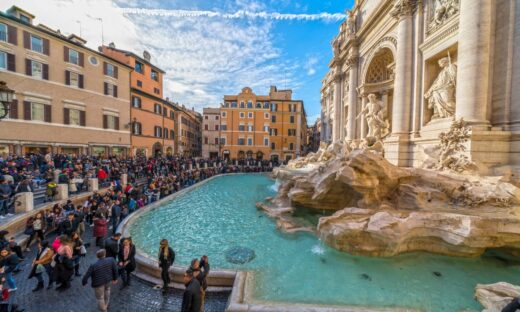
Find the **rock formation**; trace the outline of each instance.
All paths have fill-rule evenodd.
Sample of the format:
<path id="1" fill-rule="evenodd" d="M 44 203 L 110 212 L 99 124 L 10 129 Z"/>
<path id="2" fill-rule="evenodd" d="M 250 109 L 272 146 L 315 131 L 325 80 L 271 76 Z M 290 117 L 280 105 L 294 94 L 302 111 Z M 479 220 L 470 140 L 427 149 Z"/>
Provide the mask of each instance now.
<path id="1" fill-rule="evenodd" d="M 486 285 L 478 284 L 476 287 L 475 297 L 485 309 L 481 312 L 501 312 L 504 307 L 511 302 L 513 298 L 520 298 L 520 287 L 512 285 L 508 283 L 502 282 L 491 284 Z"/>
<path id="2" fill-rule="evenodd" d="M 445 171 L 416 168 L 403 168 L 392 165 L 383 157 L 381 148 L 372 148 L 381 142 L 367 138 L 364 143 L 354 146 L 336 142 L 327 147 L 322 146 L 318 152 L 305 158 L 290 162 L 287 166 L 275 170 L 274 176 L 282 182 L 277 197 L 267 204 L 258 206 L 267 210 L 270 216 L 279 220 L 279 228 L 299 229 L 290 219 L 294 207 L 302 206 L 322 210 L 335 211 L 333 215 L 320 218 L 317 230 L 323 241 L 335 248 L 355 254 L 374 256 L 390 256 L 413 251 L 425 251 L 448 255 L 475 256 L 482 254 L 487 248 L 501 248 L 509 250 L 520 250 L 520 189 L 498 177 L 482 177 L 477 175 L 463 174 L 449 170 Z"/>

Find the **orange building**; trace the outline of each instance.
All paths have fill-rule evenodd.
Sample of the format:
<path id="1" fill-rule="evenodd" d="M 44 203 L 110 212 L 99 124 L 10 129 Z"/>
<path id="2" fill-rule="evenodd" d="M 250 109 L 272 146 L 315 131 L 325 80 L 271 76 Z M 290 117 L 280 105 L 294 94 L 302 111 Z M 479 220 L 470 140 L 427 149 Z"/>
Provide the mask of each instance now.
<path id="1" fill-rule="evenodd" d="M 221 143 L 222 157 L 232 159 L 269 159 L 275 161 L 283 160 L 287 161 L 301 155 L 304 148 L 307 125 L 303 101 L 299 100 L 292 100 L 292 90 L 278 90 L 275 86 L 271 86 L 269 95 L 255 95 L 250 87 L 243 88 L 241 94 L 224 96 L 224 103 L 221 109 Z"/>
<path id="2" fill-rule="evenodd" d="M 131 109 L 130 113 L 131 121 L 129 125 L 131 128 L 131 143 L 132 155 L 136 155 L 155 156 L 161 154 L 174 154 L 177 150 L 175 146 L 177 110 L 167 101 L 163 100 L 163 79 L 164 71 L 151 63 L 149 53 L 145 51 L 142 57 L 138 56 L 131 52 L 116 48 L 112 42 L 109 46 L 103 46 L 99 48 L 102 53 L 130 66 L 134 69 L 131 74 Z"/>

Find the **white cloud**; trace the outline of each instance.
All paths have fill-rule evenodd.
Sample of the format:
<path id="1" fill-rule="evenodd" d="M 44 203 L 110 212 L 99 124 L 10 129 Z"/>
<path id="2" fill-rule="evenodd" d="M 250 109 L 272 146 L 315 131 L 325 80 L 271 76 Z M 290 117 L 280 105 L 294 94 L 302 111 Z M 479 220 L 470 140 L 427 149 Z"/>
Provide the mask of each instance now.
<path id="1" fill-rule="evenodd" d="M 316 73 L 316 69 L 315 68 L 319 61 L 319 59 L 315 56 L 312 56 L 308 57 L 304 66 L 304 67 L 307 71 L 307 75 L 311 76 L 315 74 Z"/>

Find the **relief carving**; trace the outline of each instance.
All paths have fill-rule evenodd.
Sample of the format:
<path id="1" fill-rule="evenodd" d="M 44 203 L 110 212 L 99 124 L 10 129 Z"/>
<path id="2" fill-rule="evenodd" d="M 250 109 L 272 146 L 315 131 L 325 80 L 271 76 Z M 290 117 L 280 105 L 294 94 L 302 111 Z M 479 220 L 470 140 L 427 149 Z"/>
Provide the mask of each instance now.
<path id="1" fill-rule="evenodd" d="M 433 110 L 433 115 L 431 119 L 446 118 L 452 117 L 455 113 L 456 99 L 455 93 L 456 87 L 456 81 L 457 69 L 456 65 L 452 63 L 449 53 L 448 56 L 443 58 L 438 61 L 439 66 L 442 68 L 440 72 L 429 89 L 424 95 L 428 102 L 428 108 Z"/>

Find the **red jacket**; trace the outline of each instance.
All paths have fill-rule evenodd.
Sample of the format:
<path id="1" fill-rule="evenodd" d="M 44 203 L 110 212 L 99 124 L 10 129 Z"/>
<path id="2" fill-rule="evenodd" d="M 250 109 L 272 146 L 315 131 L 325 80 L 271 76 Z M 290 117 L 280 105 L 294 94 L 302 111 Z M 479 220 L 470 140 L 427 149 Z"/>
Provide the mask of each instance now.
<path id="1" fill-rule="evenodd" d="M 102 169 L 101 168 L 98 172 L 98 178 L 102 180 L 106 179 L 107 177 L 107 173 Z"/>
<path id="2" fill-rule="evenodd" d="M 105 219 L 96 219 L 94 220 L 93 235 L 95 237 L 106 237 L 106 236 L 108 232 L 108 221 Z"/>

